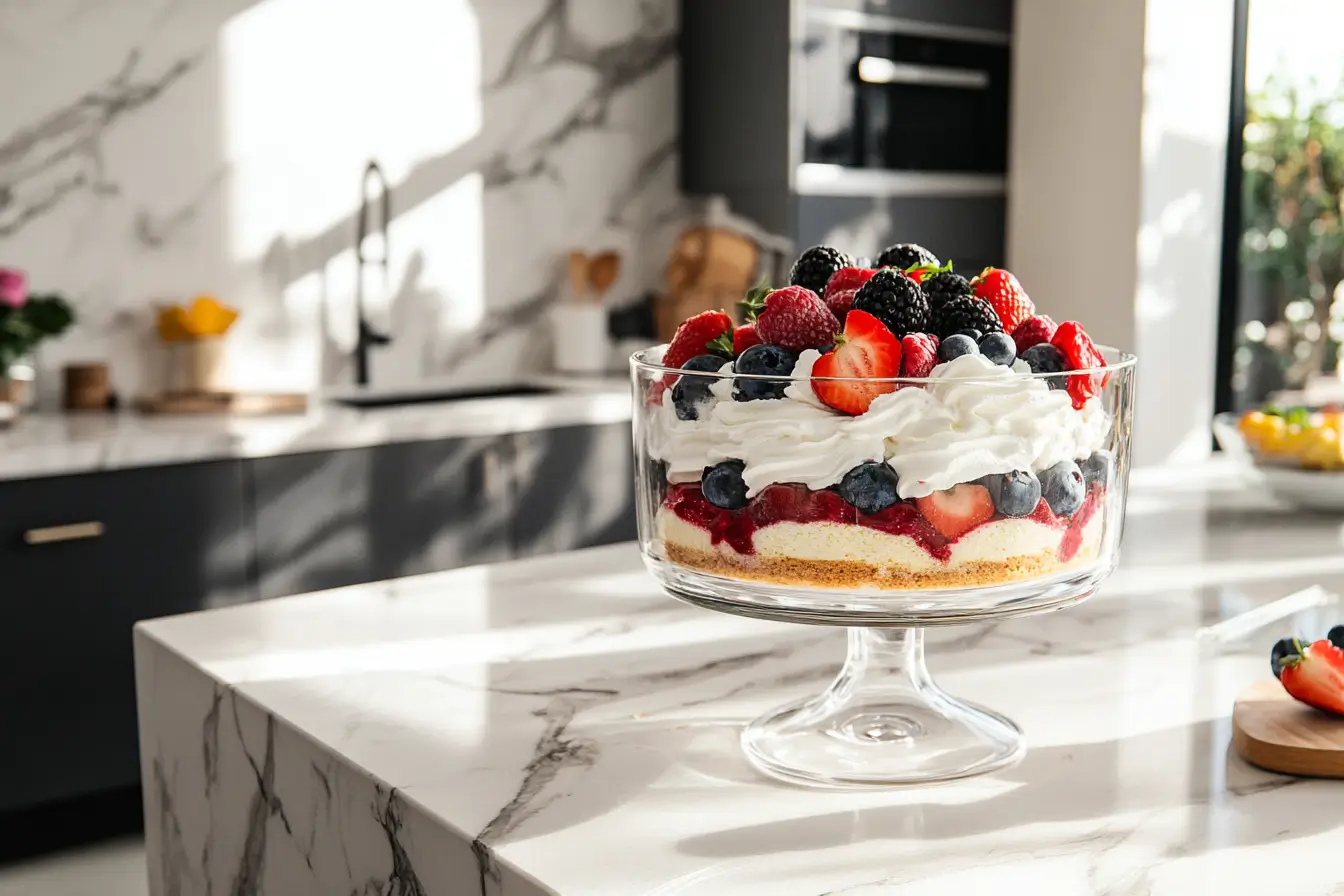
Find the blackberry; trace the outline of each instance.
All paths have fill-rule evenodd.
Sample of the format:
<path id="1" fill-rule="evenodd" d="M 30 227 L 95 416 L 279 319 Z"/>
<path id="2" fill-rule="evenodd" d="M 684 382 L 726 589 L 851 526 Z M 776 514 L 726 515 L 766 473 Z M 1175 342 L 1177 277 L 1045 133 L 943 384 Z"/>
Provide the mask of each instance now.
<path id="1" fill-rule="evenodd" d="M 985 334 L 1002 332 L 1003 328 L 997 315 L 991 306 L 982 299 L 962 296 L 948 299 L 934 309 L 930 316 L 931 331 L 942 340 L 963 330 L 973 329 L 978 330 Z"/>
<path id="2" fill-rule="evenodd" d="M 876 267 L 893 267 L 903 271 L 913 267 L 928 264 L 939 266 L 940 262 L 930 251 L 916 244 L 898 244 L 887 247 L 878 257 L 876 261 Z"/>
<path id="3" fill-rule="evenodd" d="M 873 275 L 855 294 L 852 308 L 871 314 L 879 320 L 899 339 L 910 333 L 927 332 L 929 317 L 929 304 L 919 286 L 899 272 L 889 269 L 882 269 Z"/>
<path id="4" fill-rule="evenodd" d="M 962 276 L 951 271 L 942 271 L 928 277 L 920 284 L 929 302 L 931 310 L 939 307 L 949 299 L 957 297 L 973 297 L 973 292 L 968 280 Z"/>
<path id="5" fill-rule="evenodd" d="M 852 260 L 845 254 L 833 248 L 825 246 L 814 246 L 801 254 L 790 272 L 790 284 L 804 287 L 811 290 L 819 296 L 824 292 L 825 285 L 832 275 L 839 269 L 852 266 Z"/>

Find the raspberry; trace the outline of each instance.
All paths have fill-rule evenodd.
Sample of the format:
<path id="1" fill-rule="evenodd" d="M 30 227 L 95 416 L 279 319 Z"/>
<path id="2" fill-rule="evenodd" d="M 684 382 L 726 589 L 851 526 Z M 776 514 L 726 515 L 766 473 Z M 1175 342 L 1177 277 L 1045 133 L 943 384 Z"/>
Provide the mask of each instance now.
<path id="1" fill-rule="evenodd" d="M 1057 325 L 1046 315 L 1033 315 L 1022 322 L 1011 333 L 1019 356 L 1032 346 L 1050 342 L 1055 333 Z"/>
<path id="2" fill-rule="evenodd" d="M 912 333 L 902 337 L 902 364 L 901 375 L 906 377 L 921 378 L 928 376 L 938 362 L 937 352 L 939 343 L 937 337 L 926 333 Z"/>
<path id="3" fill-rule="evenodd" d="M 1074 321 L 1065 321 L 1059 325 L 1051 343 L 1064 357 L 1073 371 L 1107 366 L 1104 359 L 1080 324 Z M 1104 381 L 1104 374 L 1082 375 L 1068 375 L 1068 392 L 1076 409 L 1081 409 L 1085 403 L 1098 392 Z"/>
<path id="4" fill-rule="evenodd" d="M 830 303 L 830 296 L 835 292 L 847 290 L 856 290 L 864 284 L 876 273 L 876 269 L 871 269 L 855 267 L 846 267 L 836 271 L 827 282 L 822 296 Z"/>
<path id="5" fill-rule="evenodd" d="M 832 343 L 840 327 L 838 320 L 822 300 L 810 289 L 795 285 L 772 291 L 765 296 L 754 321 L 760 341 L 780 347 L 794 353 Z"/>
<path id="6" fill-rule="evenodd" d="M 1015 277 L 1008 271 L 997 268 L 986 268 L 970 282 L 976 296 L 988 302 L 998 316 L 1005 332 L 1011 333 L 1021 322 L 1035 313 L 1035 307 Z"/>

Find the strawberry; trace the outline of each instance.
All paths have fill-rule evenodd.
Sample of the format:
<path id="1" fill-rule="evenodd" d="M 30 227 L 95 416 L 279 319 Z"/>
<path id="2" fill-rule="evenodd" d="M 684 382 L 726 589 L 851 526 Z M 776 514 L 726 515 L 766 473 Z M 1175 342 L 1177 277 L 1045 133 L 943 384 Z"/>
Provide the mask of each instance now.
<path id="1" fill-rule="evenodd" d="M 1344 716 L 1344 651 L 1324 638 L 1306 647 L 1294 638 L 1293 644 L 1297 651 L 1279 660 L 1280 678 L 1286 691 L 1298 700 L 1323 711 Z"/>
<path id="2" fill-rule="evenodd" d="M 812 370 L 812 388 L 817 397 L 830 407 L 854 416 L 866 412 L 875 397 L 895 390 L 896 383 L 867 382 L 860 380 L 825 380 L 817 377 L 883 378 L 900 376 L 902 345 L 875 316 L 855 309 L 847 315 L 844 331 L 835 336 L 835 348 L 817 359 Z"/>
<path id="3" fill-rule="evenodd" d="M 926 279 L 937 273 L 948 272 L 952 271 L 952 263 L 950 261 L 940 266 L 935 263 L 927 263 L 913 266 L 903 271 L 906 276 L 918 283 L 922 283 Z"/>
<path id="4" fill-rule="evenodd" d="M 732 347 L 734 356 L 739 355 L 748 348 L 763 343 L 754 324 L 749 323 L 737 327 L 733 330 L 732 339 Z"/>
<path id="5" fill-rule="evenodd" d="M 902 337 L 902 376 L 923 378 L 928 376 L 938 362 L 937 353 L 940 342 L 936 336 L 924 333 L 912 333 Z"/>
<path id="6" fill-rule="evenodd" d="M 1057 326 L 1050 317 L 1043 315 L 1034 315 L 1027 318 L 1011 332 L 1019 356 L 1028 349 L 1038 344 L 1050 342 L 1056 332 Z"/>
<path id="7" fill-rule="evenodd" d="M 915 500 L 916 506 L 928 521 L 947 539 L 954 540 L 979 525 L 991 519 L 996 512 L 989 490 L 982 486 L 968 483 L 962 483 L 942 491 L 936 491 L 929 495 Z"/>
<path id="8" fill-rule="evenodd" d="M 710 349 L 714 353 L 729 359 L 735 358 L 747 349 L 762 342 L 754 324 L 750 323 L 738 326 L 732 330 L 721 335 L 711 343 Z"/>
<path id="9" fill-rule="evenodd" d="M 1080 324 L 1074 321 L 1065 321 L 1058 326 L 1050 344 L 1060 351 L 1068 363 L 1071 370 L 1078 370 L 1105 367 L 1106 362 Z M 1086 402 L 1097 393 L 1104 381 L 1101 374 L 1085 376 L 1068 375 L 1068 392 L 1076 409 L 1081 409 Z"/>
<path id="10" fill-rule="evenodd" d="M 768 292 L 759 302 L 749 301 L 747 306 L 761 341 L 778 346 L 794 353 L 831 343 L 840 326 L 836 317 L 817 294 L 801 286 L 790 286 Z"/>
<path id="11" fill-rule="evenodd" d="M 1004 331 L 1011 334 L 1022 322 L 1035 313 L 1035 307 L 1015 277 L 1010 272 L 997 268 L 986 268 L 970 281 L 974 294 L 989 303 L 994 309 L 1002 323 Z"/>
<path id="12" fill-rule="evenodd" d="M 664 355 L 662 367 L 679 369 L 691 358 L 715 350 L 711 344 L 723 334 L 732 331 L 733 325 L 728 315 L 720 310 L 702 312 L 687 319 L 679 325 Z M 677 378 L 678 374 L 666 374 L 663 381 L 670 386 Z"/>

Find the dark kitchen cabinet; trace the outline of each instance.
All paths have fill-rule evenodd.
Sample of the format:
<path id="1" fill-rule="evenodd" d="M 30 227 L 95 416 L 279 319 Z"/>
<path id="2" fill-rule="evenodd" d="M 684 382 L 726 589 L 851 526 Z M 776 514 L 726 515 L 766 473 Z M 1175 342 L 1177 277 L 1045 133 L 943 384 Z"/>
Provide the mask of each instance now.
<path id="1" fill-rule="evenodd" d="M 594 426 L 573 426 L 516 435 L 511 462 L 514 506 L 510 527 L 515 556 L 525 557 L 633 540 L 636 536 L 633 457 L 629 423 L 619 423 Z"/>
<path id="2" fill-rule="evenodd" d="M 909 234 L 919 234 L 919 243 L 937 248 L 940 259 L 954 262 L 955 269 L 968 277 L 988 266 L 999 266 L 1005 263 L 1005 235 L 1006 204 L 1003 197 L 850 197 L 804 196 L 797 199 L 795 229 L 799 246 L 845 244 L 847 234 L 868 229 L 877 233 L 876 246 L 910 238 Z"/>
<path id="3" fill-rule="evenodd" d="M 236 461 L 0 482 L 0 570 L 4 570 L 0 604 L 0 714 L 6 734 L 0 741 L 0 765 L 7 773 L 0 790 L 0 811 L 135 784 L 139 774 L 131 629 L 138 620 L 242 600 L 255 595 L 250 582 L 251 542 L 244 510 L 243 465 Z"/>
<path id="4" fill-rule="evenodd" d="M 135 785 L 139 777 L 131 626 L 141 620 L 231 604 L 633 539 L 636 531 L 628 422 L 500 436 L 405 443 L 265 458 L 0 482 L 0 715 L 7 733 L 0 741 L 0 766 L 9 773 L 0 791 L 0 812 Z"/>
<path id="5" fill-rule="evenodd" d="M 504 438 L 472 438 L 399 444 L 258 459 L 252 463 L 251 478 L 257 545 L 258 590 L 264 599 L 504 559 L 509 556 L 509 489 Z"/>

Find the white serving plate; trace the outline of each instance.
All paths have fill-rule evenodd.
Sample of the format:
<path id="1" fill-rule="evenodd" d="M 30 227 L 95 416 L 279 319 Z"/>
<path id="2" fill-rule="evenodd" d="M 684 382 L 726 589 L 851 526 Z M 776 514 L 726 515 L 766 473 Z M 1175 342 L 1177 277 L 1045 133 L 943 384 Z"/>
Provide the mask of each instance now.
<path id="1" fill-rule="evenodd" d="M 1257 462 L 1253 454 L 1245 443 L 1236 427 L 1238 415 L 1224 413 L 1216 416 L 1213 422 L 1214 435 L 1221 448 L 1248 468 L 1262 481 L 1269 492 L 1279 499 L 1296 507 L 1321 511 L 1344 513 L 1344 471 L 1336 472 L 1314 471 Z"/>

